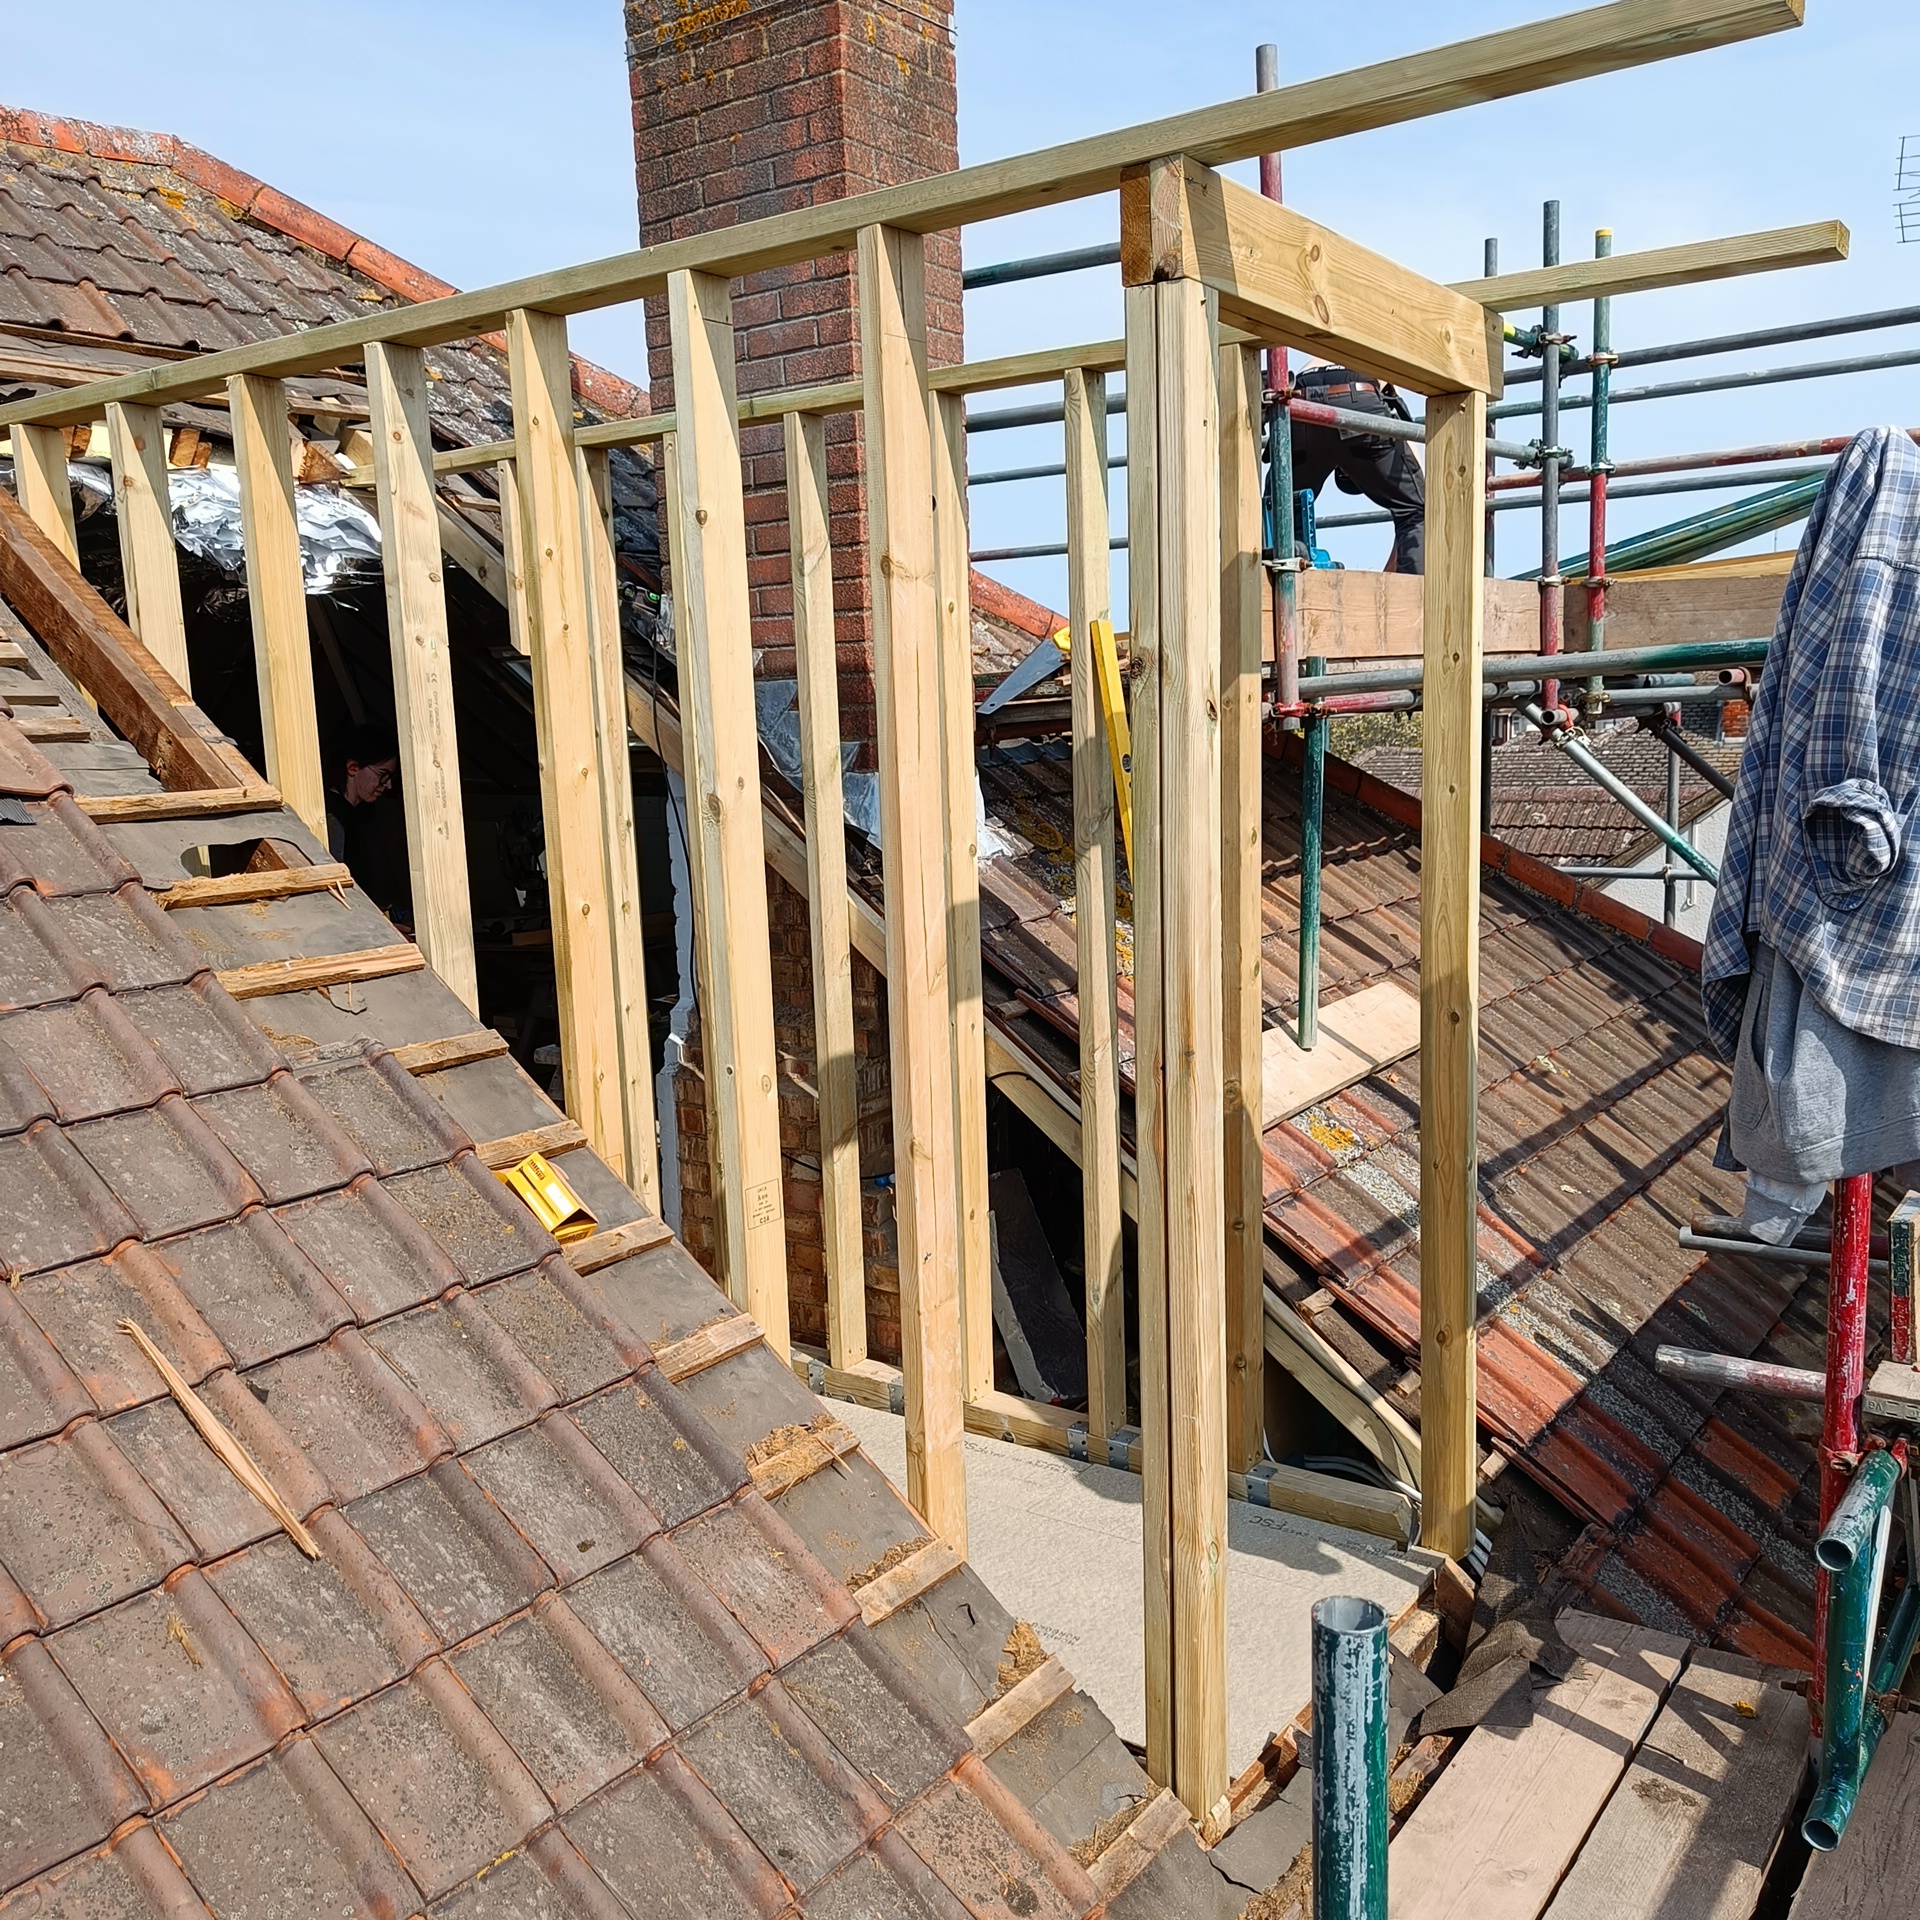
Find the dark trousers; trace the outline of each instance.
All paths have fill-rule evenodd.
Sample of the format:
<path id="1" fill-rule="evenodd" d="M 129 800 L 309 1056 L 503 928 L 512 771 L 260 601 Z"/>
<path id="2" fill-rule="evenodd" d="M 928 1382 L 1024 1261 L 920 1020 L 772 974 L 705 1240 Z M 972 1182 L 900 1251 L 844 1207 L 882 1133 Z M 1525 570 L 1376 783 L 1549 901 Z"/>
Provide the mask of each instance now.
<path id="1" fill-rule="evenodd" d="M 1294 487 L 1318 492 L 1331 475 L 1343 492 L 1361 495 L 1392 513 L 1395 532 L 1394 551 L 1396 571 L 1419 574 L 1424 570 L 1424 483 L 1421 469 L 1409 443 L 1384 437 L 1295 422 L 1290 425 Z M 1378 391 L 1352 391 L 1337 395 L 1322 394 L 1327 382 L 1314 382 L 1314 368 L 1300 376 L 1297 387 L 1301 399 L 1323 400 L 1344 410 L 1400 417 Z M 1350 385 L 1357 377 L 1338 369 L 1337 383 Z"/>

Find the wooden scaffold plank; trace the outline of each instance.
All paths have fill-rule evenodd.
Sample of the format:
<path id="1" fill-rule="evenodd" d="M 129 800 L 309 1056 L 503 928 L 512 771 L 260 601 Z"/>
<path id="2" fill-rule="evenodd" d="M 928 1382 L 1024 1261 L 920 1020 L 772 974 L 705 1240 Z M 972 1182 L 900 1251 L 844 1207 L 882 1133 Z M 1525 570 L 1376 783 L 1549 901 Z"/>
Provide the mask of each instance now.
<path id="1" fill-rule="evenodd" d="M 365 356 L 383 569 L 416 937 L 434 969 L 470 1010 L 479 1005 L 437 499 L 434 488 L 425 360 L 421 350 L 373 343 Z"/>
<path id="2" fill-rule="evenodd" d="M 609 891 L 608 926 L 615 991 L 614 1011 L 619 1063 L 619 1089 L 628 1184 L 657 1213 L 660 1205 L 659 1162 L 638 861 L 613 528 L 612 482 L 607 449 L 581 449 L 578 453 L 594 691 L 594 714 Z"/>
<path id="3" fill-rule="evenodd" d="M 795 413 L 785 416 L 784 428 L 793 621 L 806 847 L 809 936 L 814 1000 L 819 1151 L 829 1364 L 851 1370 L 868 1356 L 858 1140 L 858 1091 L 852 1001 L 851 958 L 825 424 L 823 417 Z"/>
<path id="4" fill-rule="evenodd" d="M 859 235 L 858 259 L 877 715 L 878 719 L 888 993 L 896 1163 L 908 1499 L 932 1531 L 963 1552 L 967 1535 L 963 1448 L 964 1386 L 959 1290 L 959 1217 L 953 1115 L 953 1000 L 948 960 L 947 790 L 926 771 L 943 765 L 942 698 L 933 527 L 923 242 L 918 236 L 872 227 Z"/>
<path id="5" fill-rule="evenodd" d="M 1089 1437 L 1097 1441 L 1128 1421 L 1119 1116 L 1115 847 L 1116 803 L 1092 623 L 1111 620 L 1106 387 L 1103 375 L 1074 367 L 1064 377 L 1075 889 L 1076 980 L 1079 1017 L 1080 1123 Z"/>
<path id="6" fill-rule="evenodd" d="M 177 556 L 172 529 L 167 461 L 167 435 L 160 408 L 115 402 L 105 409 L 129 625 L 184 689 L 191 686 Z"/>
<path id="7" fill-rule="evenodd" d="M 267 776 L 301 820 L 323 842 L 326 835 L 324 786 L 321 765 L 286 395 L 282 381 L 254 375 L 236 375 L 227 383 L 245 541 L 247 581 Z"/>
<path id="8" fill-rule="evenodd" d="M 965 399 L 954 392 L 930 395 L 936 597 L 939 650 L 941 735 L 946 807 L 948 973 L 951 987 L 955 1156 L 958 1217 L 957 1261 L 961 1309 L 965 1398 L 973 1402 L 994 1390 L 989 1182 L 976 790 L 975 728 L 967 520 Z"/>
<path id="9" fill-rule="evenodd" d="M 702 931 L 702 1042 L 708 1102 L 709 1144 L 724 1279 L 736 1305 L 753 1314 L 783 1362 L 790 1356 L 785 1229 L 755 705 L 753 694 L 744 505 L 735 394 L 735 347 L 727 280 L 704 274 L 675 274 L 668 285 L 668 308 L 677 429 L 668 441 L 670 527 L 690 836 L 699 846 L 692 863 Z"/>
<path id="10" fill-rule="evenodd" d="M 1262 893 L 1262 497 L 1259 455 L 1263 380 L 1258 349 L 1226 344 L 1219 355 L 1221 834 L 1226 1376 L 1228 1466 L 1242 1474 L 1261 1458 L 1264 1406 L 1263 1148 L 1264 1097 L 1261 977 Z"/>
<path id="11" fill-rule="evenodd" d="M 1427 539 L 1424 624 L 1423 830 L 1421 856 L 1421 1162 L 1420 1217 L 1423 1542 L 1457 1559 L 1465 1558 L 1473 1542 L 1476 1450 L 1477 1186 L 1477 1052 L 1480 843 L 1479 824 L 1485 396 L 1476 392 L 1430 395 L 1427 408 Z"/>
<path id="12" fill-rule="evenodd" d="M 616 1174 L 626 1173 L 611 947 L 607 927 L 608 887 L 594 718 L 595 703 L 579 490 L 572 433 L 571 367 L 563 318 L 518 309 L 508 317 L 509 362 L 517 443 L 515 467 L 521 505 L 527 629 L 531 655 L 566 1108 Z"/>

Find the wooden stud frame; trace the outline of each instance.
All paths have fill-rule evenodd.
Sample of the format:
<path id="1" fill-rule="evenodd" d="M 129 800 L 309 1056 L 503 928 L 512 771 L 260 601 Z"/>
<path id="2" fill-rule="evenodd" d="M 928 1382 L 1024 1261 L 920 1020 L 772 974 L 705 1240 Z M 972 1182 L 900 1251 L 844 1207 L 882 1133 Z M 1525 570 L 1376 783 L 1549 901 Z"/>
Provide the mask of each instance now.
<path id="1" fill-rule="evenodd" d="M 1096 1442 L 1128 1421 L 1119 1116 L 1116 914 L 1116 800 L 1091 627 L 1112 614 L 1109 539 L 1106 384 L 1102 374 L 1075 368 L 1064 375 L 1075 886 L 1076 990 L 1079 1016 L 1080 1128 L 1089 1438 Z"/>
<path id="2" fill-rule="evenodd" d="M 373 343 L 365 354 L 385 589 L 416 936 L 430 963 L 472 1012 L 479 1004 L 437 498 L 434 489 L 425 359 L 421 350 Z"/>
<path id="3" fill-rule="evenodd" d="M 571 370 L 564 320 L 544 312 L 517 311 L 508 317 L 509 366 L 517 440 L 515 468 L 520 503 L 527 634 L 531 656 L 566 1109 L 617 1174 L 627 1174 L 615 984 L 607 905 L 610 895 L 605 850 L 594 676 L 578 475 L 572 432 Z"/>
<path id="4" fill-rule="evenodd" d="M 301 820 L 323 842 L 326 837 L 324 787 L 321 766 L 286 396 L 281 380 L 239 374 L 229 381 L 228 395 L 241 500 L 248 588 L 267 776 Z"/>
<path id="5" fill-rule="evenodd" d="M 919 235 L 872 227 L 859 234 L 858 262 L 872 607 L 879 748 L 908 1498 L 932 1531 L 962 1552 L 966 1542 L 963 1359 L 959 1289 L 959 1218 L 952 1076 L 954 1008 L 949 963 L 948 785 L 927 775 L 945 764 L 933 525 L 923 243 Z"/>
<path id="6" fill-rule="evenodd" d="M 851 986 L 851 960 L 826 437 L 822 417 L 793 413 L 784 422 L 790 559 L 815 1026 L 819 1148 L 829 1364 L 848 1371 L 866 1360 L 865 1274 L 858 1144 L 858 1088 Z"/>
<path id="7" fill-rule="evenodd" d="M 16 488 L 22 508 L 72 566 L 78 567 L 77 533 L 68 470 L 68 436 L 66 428 L 15 424 L 11 429 Z"/>
<path id="8" fill-rule="evenodd" d="M 129 626 L 184 689 L 191 688 L 177 557 L 171 522 L 165 429 L 160 408 L 116 402 L 105 408 Z"/>
<path id="9" fill-rule="evenodd" d="M 946 815 L 948 973 L 951 987 L 958 1280 L 961 1300 L 965 1399 L 971 1404 L 994 1392 L 990 1219 L 987 1153 L 985 1042 L 978 869 L 974 705 L 967 521 L 966 439 L 963 396 L 943 392 L 930 395 L 930 421 L 940 686 L 939 705 Z"/>
<path id="10" fill-rule="evenodd" d="M 692 865 L 704 932 L 700 942 L 702 1031 L 709 1114 L 709 1144 L 724 1280 L 736 1305 L 753 1314 L 783 1362 L 790 1352 L 784 1212 L 755 704 L 753 695 L 744 506 L 735 392 L 735 347 L 727 280 L 707 274 L 675 274 L 668 287 L 668 307 L 677 430 L 668 442 L 671 549 L 690 838 L 700 847 Z"/>
<path id="11" fill-rule="evenodd" d="M 579 448 L 577 454 L 588 599 L 594 722 L 608 887 L 607 920 L 615 994 L 614 1011 L 619 1067 L 619 1093 L 628 1184 L 653 1212 L 660 1208 L 659 1162 L 637 847 L 612 516 L 613 504 L 608 451 Z"/>

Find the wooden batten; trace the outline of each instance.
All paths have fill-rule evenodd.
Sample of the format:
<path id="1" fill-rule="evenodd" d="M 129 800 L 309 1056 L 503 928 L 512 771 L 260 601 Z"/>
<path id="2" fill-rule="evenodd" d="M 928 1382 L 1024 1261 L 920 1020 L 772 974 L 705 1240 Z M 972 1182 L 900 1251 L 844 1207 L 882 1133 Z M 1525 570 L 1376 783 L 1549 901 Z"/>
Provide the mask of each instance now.
<path id="1" fill-rule="evenodd" d="M 387 946 L 341 953 L 259 962 L 217 972 L 214 978 L 236 1000 L 309 990 L 322 990 L 419 970 L 427 964 L 419 948 L 411 943 L 397 943 Z"/>
<path id="2" fill-rule="evenodd" d="M 222 817 L 254 812 L 277 811 L 284 803 L 278 788 L 271 786 L 234 786 L 99 796 L 76 795 L 76 804 L 95 822 L 144 822 Z"/>
<path id="3" fill-rule="evenodd" d="M 491 1028 L 481 1028 L 468 1033 L 437 1040 L 405 1044 L 391 1050 L 394 1061 L 409 1073 L 420 1075 L 440 1071 L 507 1054 L 509 1049 L 505 1038 Z"/>
<path id="4" fill-rule="evenodd" d="M 374 343 L 365 351 L 368 396 L 413 907 L 418 940 L 434 969 L 470 1010 L 479 1004 L 437 498 L 434 488 L 426 368 L 421 350 Z"/>
<path id="5" fill-rule="evenodd" d="M 1261 1457 L 1264 1410 L 1263 1150 L 1264 1096 L 1261 976 L 1262 898 L 1262 776 L 1261 719 L 1263 506 L 1259 454 L 1263 382 L 1258 349 L 1230 344 L 1219 353 L 1221 894 L 1227 1447 L 1229 1470 L 1244 1474 Z"/>
<path id="6" fill-rule="evenodd" d="M 822 417 L 787 414 L 784 425 L 790 558 L 814 1009 L 819 1154 L 829 1363 L 848 1370 L 866 1358 L 865 1267 L 859 1181 L 857 1066 L 852 1009 L 851 944 L 846 876 L 844 810 L 825 426 Z"/>
<path id="7" fill-rule="evenodd" d="M 994 1364 L 984 1022 L 977 837 L 976 774 L 964 401 L 957 393 L 934 393 L 930 399 L 936 603 L 939 648 L 940 718 L 946 825 L 948 974 L 951 990 L 958 1281 L 961 1307 L 965 1396 L 970 1402 L 994 1387 Z"/>
<path id="8" fill-rule="evenodd" d="M 946 784 L 927 775 L 944 764 L 930 444 L 923 241 L 916 235 L 872 227 L 859 235 L 858 261 L 880 785 L 909 1502 L 937 1535 L 965 1551 L 966 1501 L 963 1454 L 964 1381 L 959 1282 L 959 1220 L 954 1113 L 953 993 L 948 963 L 948 805 Z"/>
<path id="9" fill-rule="evenodd" d="M 663 1220 L 646 1218 L 608 1229 L 568 1245 L 565 1257 L 576 1272 L 585 1275 L 672 1242 L 674 1235 Z"/>
<path id="10" fill-rule="evenodd" d="M 327 862 L 306 866 L 293 866 L 260 872 L 247 872 L 224 876 L 196 877 L 180 881 L 155 896 L 159 905 L 170 910 L 242 904 L 288 898 L 320 891 L 344 892 L 355 884 L 350 869 L 342 863 Z"/>
<path id="11" fill-rule="evenodd" d="M 790 1352 L 784 1210 L 755 706 L 753 692 L 744 504 L 735 398 L 735 346 L 727 281 L 711 275 L 675 275 L 669 287 L 668 304 L 677 427 L 667 444 L 669 516 L 689 825 L 698 913 L 709 1140 L 723 1278 L 736 1305 L 753 1314 L 783 1361 Z"/>
<path id="12" fill-rule="evenodd" d="M 1420 1191 L 1422 1542 L 1460 1560 L 1472 1547 L 1476 1485 L 1477 1057 L 1482 600 L 1485 402 L 1480 394 L 1430 396 L 1427 411 L 1427 534 L 1424 629 L 1423 829 L 1421 855 L 1421 1062 Z"/>
<path id="13" fill-rule="evenodd" d="M 489 1169 L 498 1172 L 515 1166 L 534 1153 L 550 1158 L 579 1150 L 589 1144 L 588 1137 L 580 1126 L 569 1118 L 476 1144 L 475 1153 Z"/>
<path id="14" fill-rule="evenodd" d="M 268 778 L 317 839 L 326 839 L 324 782 L 322 774 L 285 388 L 278 378 L 236 374 L 227 384 L 246 551 L 247 587 Z"/>
<path id="15" fill-rule="evenodd" d="M 176 548 L 172 528 L 167 463 L 167 433 L 160 408 L 115 402 L 105 409 L 129 625 L 184 689 L 191 685 Z"/>
<path id="16" fill-rule="evenodd" d="M 566 1106 L 611 1168 L 624 1178 L 626 1167 L 612 955 L 607 922 L 608 884 L 594 715 L 596 704 L 577 470 L 572 435 L 571 367 L 564 320 L 544 312 L 518 311 L 509 316 L 508 332 L 526 596 Z"/>
<path id="17" fill-rule="evenodd" d="M 1076 978 L 1079 1019 L 1080 1125 L 1089 1433 L 1096 1442 L 1127 1421 L 1126 1333 L 1120 1162 L 1116 918 L 1116 801 L 1091 623 L 1112 616 L 1107 472 L 1106 383 L 1102 374 L 1075 368 L 1064 375 L 1075 881 Z"/>
<path id="18" fill-rule="evenodd" d="M 608 888 L 606 907 L 615 994 L 614 1009 L 619 1068 L 619 1091 L 628 1185 L 656 1213 L 660 1205 L 659 1160 L 631 764 L 612 517 L 612 491 L 608 452 L 581 448 L 578 459 L 594 691 L 594 720 Z"/>

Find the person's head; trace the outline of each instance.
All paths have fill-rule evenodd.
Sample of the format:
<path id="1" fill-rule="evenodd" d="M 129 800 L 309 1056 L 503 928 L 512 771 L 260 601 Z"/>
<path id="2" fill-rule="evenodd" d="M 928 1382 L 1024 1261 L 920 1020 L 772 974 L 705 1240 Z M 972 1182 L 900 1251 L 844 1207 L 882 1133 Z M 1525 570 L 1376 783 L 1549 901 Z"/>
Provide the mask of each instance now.
<path id="1" fill-rule="evenodd" d="M 347 730 L 336 756 L 337 791 L 348 805 L 371 805 L 386 795 L 397 781 L 399 764 L 398 737 L 390 726 L 363 723 Z"/>

